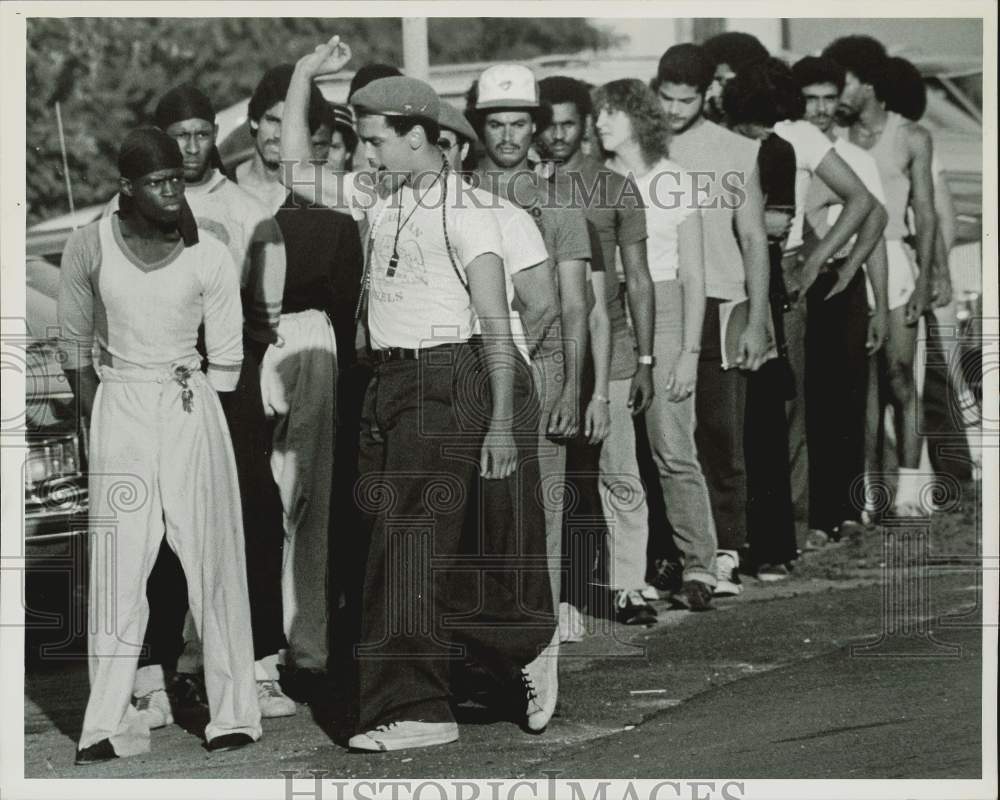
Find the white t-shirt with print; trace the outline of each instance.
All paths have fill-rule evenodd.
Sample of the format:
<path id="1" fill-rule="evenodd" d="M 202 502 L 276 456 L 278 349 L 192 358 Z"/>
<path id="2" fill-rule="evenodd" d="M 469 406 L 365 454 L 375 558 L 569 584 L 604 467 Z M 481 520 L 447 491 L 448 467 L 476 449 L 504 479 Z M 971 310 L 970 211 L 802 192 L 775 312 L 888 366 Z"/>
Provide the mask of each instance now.
<path id="1" fill-rule="evenodd" d="M 651 278 L 655 282 L 675 280 L 679 271 L 678 227 L 691 213 L 699 213 L 692 181 L 686 171 L 679 165 L 667 159 L 661 159 L 643 176 L 628 175 L 633 179 L 644 204 L 648 237 L 646 241 L 647 259 Z M 623 273 L 620 251 L 616 255 L 617 269 Z"/>
<path id="2" fill-rule="evenodd" d="M 833 143 L 815 126 L 804 120 L 777 122 L 773 129 L 776 134 L 793 146 L 796 160 L 795 197 L 795 212 L 790 233 L 785 249 L 790 250 L 802 246 L 806 199 L 810 182 L 814 173 L 823 159 L 833 147 Z"/>
<path id="3" fill-rule="evenodd" d="M 474 318 L 465 268 L 479 256 L 490 252 L 502 258 L 503 249 L 499 224 L 494 212 L 458 195 L 468 190 L 454 174 L 449 174 L 445 183 L 439 180 L 424 193 L 407 187 L 376 203 L 368 213 L 371 252 L 368 315 L 371 342 L 374 349 L 431 347 L 447 342 L 460 342 L 470 339 Z M 454 259 L 454 268 L 446 246 L 444 216 L 447 220 L 447 234 Z M 394 269 L 389 267 L 395 244 L 398 261 Z M 444 214 L 442 208 L 445 185 L 447 189 Z"/>

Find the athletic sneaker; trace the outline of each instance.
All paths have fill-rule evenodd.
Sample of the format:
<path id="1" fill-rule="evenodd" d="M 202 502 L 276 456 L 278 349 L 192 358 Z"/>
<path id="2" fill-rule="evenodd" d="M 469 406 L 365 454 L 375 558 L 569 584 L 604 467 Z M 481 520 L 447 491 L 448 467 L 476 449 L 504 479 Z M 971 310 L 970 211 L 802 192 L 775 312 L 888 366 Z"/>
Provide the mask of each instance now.
<path id="1" fill-rule="evenodd" d="M 791 574 L 789 567 L 785 564 L 765 564 L 758 568 L 756 577 L 761 581 L 766 582 L 777 582 L 789 578 Z"/>
<path id="2" fill-rule="evenodd" d="M 555 636 L 553 641 L 531 662 L 521 670 L 521 682 L 526 704 L 525 714 L 528 731 L 539 734 L 545 730 L 554 712 L 558 697 L 558 640 Z"/>
<path id="3" fill-rule="evenodd" d="M 660 592 L 654 585 L 647 584 L 639 591 L 644 600 L 651 602 L 662 600 Z"/>
<path id="4" fill-rule="evenodd" d="M 158 688 L 144 694 L 133 697 L 133 703 L 137 711 L 150 730 L 160 728 L 173 723 L 170 701 L 165 688 Z"/>
<path id="5" fill-rule="evenodd" d="M 272 718 L 296 715 L 296 703 L 284 694 L 277 679 L 256 680 L 258 698 L 261 716 L 265 718 Z"/>
<path id="6" fill-rule="evenodd" d="M 837 539 L 840 541 L 846 541 L 853 544 L 859 543 L 864 539 L 866 532 L 866 528 L 861 522 L 853 520 L 846 520 L 837 527 Z"/>
<path id="7" fill-rule="evenodd" d="M 615 618 L 618 623 L 628 625 L 638 625 L 649 626 L 657 622 L 657 611 L 647 603 L 639 591 L 630 591 L 620 590 L 615 597 Z"/>
<path id="8" fill-rule="evenodd" d="M 586 631 L 582 613 L 574 605 L 562 601 L 559 605 L 559 641 L 564 644 L 583 641 Z"/>
<path id="9" fill-rule="evenodd" d="M 814 551 L 822 549 L 831 542 L 831 537 L 825 531 L 817 529 L 810 529 L 806 536 L 804 547 L 804 551 Z"/>
<path id="10" fill-rule="evenodd" d="M 455 741 L 459 738 L 458 725 L 454 722 L 397 721 L 378 726 L 372 730 L 352 736 L 348 743 L 349 748 L 357 751 L 382 752 L 446 744 Z"/>
<path id="11" fill-rule="evenodd" d="M 737 558 L 729 552 L 720 552 L 717 556 L 717 584 L 714 590 L 714 596 L 721 597 L 739 596 L 742 592 L 742 586 L 739 579 Z"/>

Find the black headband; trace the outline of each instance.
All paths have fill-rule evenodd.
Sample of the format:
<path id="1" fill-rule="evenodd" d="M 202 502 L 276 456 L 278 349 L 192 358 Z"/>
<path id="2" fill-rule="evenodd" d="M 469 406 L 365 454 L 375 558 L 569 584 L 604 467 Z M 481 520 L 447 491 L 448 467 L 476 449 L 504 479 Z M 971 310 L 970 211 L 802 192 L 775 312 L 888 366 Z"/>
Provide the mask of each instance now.
<path id="1" fill-rule="evenodd" d="M 127 135 L 121 147 L 118 159 L 119 172 L 122 177 L 132 181 L 157 171 L 168 169 L 183 169 L 183 158 L 176 141 L 157 127 L 148 126 L 135 129 Z M 186 201 L 182 200 L 177 226 L 186 247 L 198 243 L 198 237 L 196 221 Z M 132 211 L 130 199 L 125 195 L 121 195 L 119 199 L 120 208 L 127 215 Z"/>
<path id="2" fill-rule="evenodd" d="M 215 113 L 213 105 L 206 95 L 192 85 L 184 84 L 173 88 L 163 95 L 158 104 L 154 113 L 154 119 L 157 126 L 164 130 L 174 123 L 190 119 L 202 119 L 214 124 L 215 120 Z"/>
<path id="3" fill-rule="evenodd" d="M 155 125 L 165 131 L 171 124 L 191 119 L 201 119 L 215 125 L 215 113 L 214 106 L 206 95 L 191 84 L 183 84 L 172 89 L 162 96 L 154 112 Z M 211 166 L 226 175 L 226 172 L 217 145 L 213 145 L 210 161 Z"/>

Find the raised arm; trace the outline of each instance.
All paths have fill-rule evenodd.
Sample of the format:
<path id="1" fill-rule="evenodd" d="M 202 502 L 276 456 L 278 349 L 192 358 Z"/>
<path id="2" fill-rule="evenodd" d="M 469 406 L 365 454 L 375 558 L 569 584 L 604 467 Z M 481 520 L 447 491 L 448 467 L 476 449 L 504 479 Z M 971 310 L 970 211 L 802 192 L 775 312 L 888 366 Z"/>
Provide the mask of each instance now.
<path id="1" fill-rule="evenodd" d="M 344 204 L 343 182 L 328 169 L 311 163 L 311 152 L 308 111 L 312 81 L 316 76 L 336 73 L 350 60 L 351 52 L 347 44 L 340 42 L 340 36 L 333 36 L 329 41 L 316 47 L 314 51 L 299 59 L 293 72 L 283 110 L 281 138 L 281 181 L 288 189 L 307 201 L 333 208 L 342 208 Z"/>

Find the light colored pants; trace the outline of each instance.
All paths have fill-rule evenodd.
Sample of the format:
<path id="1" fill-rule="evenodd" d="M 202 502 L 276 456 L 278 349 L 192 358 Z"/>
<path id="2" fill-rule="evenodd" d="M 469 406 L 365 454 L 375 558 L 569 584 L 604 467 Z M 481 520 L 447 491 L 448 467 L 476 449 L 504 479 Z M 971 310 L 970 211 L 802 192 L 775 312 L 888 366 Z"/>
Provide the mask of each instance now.
<path id="1" fill-rule="evenodd" d="M 282 315 L 278 332 L 284 345 L 268 347 L 261 366 L 261 388 L 266 416 L 276 419 L 271 467 L 282 500 L 285 537 L 282 577 L 282 596 L 285 634 L 290 646 L 290 659 L 297 667 L 325 671 L 327 666 L 328 584 L 328 549 L 330 530 L 330 506 L 335 436 L 337 354 L 333 329 L 326 314 L 316 310 Z"/>
<path id="2" fill-rule="evenodd" d="M 551 356 L 544 356 L 534 359 L 532 366 L 541 409 L 538 443 L 538 460 L 541 485 L 535 497 L 541 497 L 545 511 L 545 529 L 548 563 L 553 596 L 553 607 L 558 610 L 561 588 L 562 558 L 562 524 L 565 488 L 566 448 L 564 444 L 550 440 L 547 436 L 547 427 L 550 413 L 562 395 L 564 384 L 564 369 L 562 361 Z"/>
<path id="3" fill-rule="evenodd" d="M 707 486 L 698 458 L 694 437 L 696 424 L 694 395 L 680 402 L 672 402 L 668 397 L 667 382 L 681 352 L 683 331 L 683 293 L 679 280 L 654 283 L 656 308 L 654 347 L 657 365 L 653 368 L 654 398 L 645 415 L 648 438 L 676 543 L 684 558 L 683 580 L 697 580 L 714 587 L 717 581 L 715 563 L 717 539 Z M 613 381 L 609 384 L 611 429 L 600 454 L 601 497 L 611 539 L 610 584 L 612 588 L 629 590 L 644 587 L 648 531 L 648 510 L 637 462 L 635 436 L 630 410 L 627 405 L 631 381 Z"/>
<path id="4" fill-rule="evenodd" d="M 223 734 L 244 733 L 256 739 L 262 734 L 256 689 L 239 491 L 231 442 L 218 398 L 195 362 L 187 382 L 191 390 L 190 412 L 183 409 L 181 384 L 163 372 L 102 369 L 91 426 L 90 501 L 89 671 L 91 688 L 79 744 L 82 750 L 108 737 L 119 757 L 150 751 L 150 731 L 130 702 L 139 654 L 149 614 L 145 588 L 164 535 L 184 567 L 192 617 L 205 646 L 205 679 L 211 719 L 204 732 L 208 741 Z"/>

